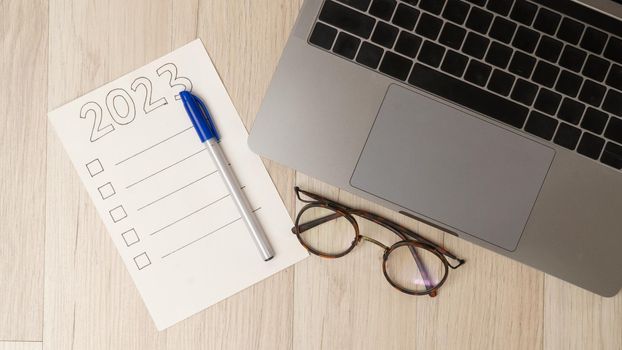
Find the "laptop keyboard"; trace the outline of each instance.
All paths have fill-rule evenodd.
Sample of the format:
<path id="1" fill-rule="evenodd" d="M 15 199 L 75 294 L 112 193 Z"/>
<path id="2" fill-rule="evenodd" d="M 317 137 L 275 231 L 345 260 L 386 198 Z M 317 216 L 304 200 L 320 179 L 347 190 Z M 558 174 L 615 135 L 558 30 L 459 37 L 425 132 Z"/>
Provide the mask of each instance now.
<path id="1" fill-rule="evenodd" d="M 622 169 L 622 23 L 614 19 L 567 0 L 335 0 L 325 0 L 309 38 L 309 43 L 351 61 L 500 121 L 617 169 Z"/>

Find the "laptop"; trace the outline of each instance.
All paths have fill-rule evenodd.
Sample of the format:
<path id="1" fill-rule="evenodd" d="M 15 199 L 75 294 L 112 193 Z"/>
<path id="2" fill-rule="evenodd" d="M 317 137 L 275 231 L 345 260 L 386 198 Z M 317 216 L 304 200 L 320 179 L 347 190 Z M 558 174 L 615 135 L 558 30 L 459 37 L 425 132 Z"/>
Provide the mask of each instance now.
<path id="1" fill-rule="evenodd" d="M 614 296 L 622 285 L 622 2 L 611 0 L 305 0 L 250 135 L 249 144 L 259 154 L 411 217 L 603 296 Z"/>

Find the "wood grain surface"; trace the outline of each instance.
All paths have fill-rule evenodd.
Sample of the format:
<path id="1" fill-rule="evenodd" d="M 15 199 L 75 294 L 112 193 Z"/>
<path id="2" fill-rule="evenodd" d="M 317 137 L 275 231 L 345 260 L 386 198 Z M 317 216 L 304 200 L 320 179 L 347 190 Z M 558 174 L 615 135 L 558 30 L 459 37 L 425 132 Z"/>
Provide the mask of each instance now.
<path id="1" fill-rule="evenodd" d="M 33 342 L 16 342 L 0 341 L 0 350 L 41 350 L 42 348 L 42 342 L 35 341 Z"/>
<path id="2" fill-rule="evenodd" d="M 363 200 L 265 159 L 265 163 L 291 215 L 298 207 L 291 188 L 296 184 L 349 204 L 391 217 L 442 244 L 469 261 L 463 268 L 453 272 L 437 298 L 406 296 L 394 290 L 382 277 L 381 254 L 376 246 L 364 243 L 344 259 L 328 260 L 312 257 L 162 332 L 156 331 L 138 293 L 52 128 L 47 127 L 47 112 L 198 37 L 202 39 L 247 128 L 251 126 L 303 0 L 48 0 L 0 0 L 0 74 L 5 85 L 0 91 L 0 350 L 61 349 L 543 349 L 622 349 L 622 296 L 603 298 Z M 362 223 L 361 231 L 387 243 L 396 239 L 370 224 Z"/>
<path id="3" fill-rule="evenodd" d="M 46 198 L 46 152 L 47 74 L 48 64 L 47 3 L 42 1 L 0 1 L 0 77 L 3 85 L 0 92 L 0 340 L 42 340 L 44 269 L 44 238 Z"/>

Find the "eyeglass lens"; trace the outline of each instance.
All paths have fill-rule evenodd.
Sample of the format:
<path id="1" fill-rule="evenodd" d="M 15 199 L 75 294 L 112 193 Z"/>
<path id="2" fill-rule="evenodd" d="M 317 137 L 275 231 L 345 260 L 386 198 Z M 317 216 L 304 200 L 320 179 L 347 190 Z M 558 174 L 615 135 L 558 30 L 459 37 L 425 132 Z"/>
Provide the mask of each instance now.
<path id="1" fill-rule="evenodd" d="M 445 267 L 442 260 L 436 255 L 427 249 L 419 248 L 414 246 L 404 245 L 391 250 L 386 262 L 387 277 L 395 284 L 400 287 L 407 290 L 420 293 L 428 290 L 439 284 L 443 279 L 445 272 Z"/>
<path id="2" fill-rule="evenodd" d="M 355 243 L 356 233 L 354 226 L 343 216 L 330 209 L 318 206 L 313 206 L 301 213 L 298 224 L 303 225 L 325 217 L 336 216 L 336 218 L 330 221 L 329 224 L 321 224 L 303 231 L 299 235 L 299 239 L 309 248 L 313 249 L 323 255 L 332 256 L 343 254 Z"/>

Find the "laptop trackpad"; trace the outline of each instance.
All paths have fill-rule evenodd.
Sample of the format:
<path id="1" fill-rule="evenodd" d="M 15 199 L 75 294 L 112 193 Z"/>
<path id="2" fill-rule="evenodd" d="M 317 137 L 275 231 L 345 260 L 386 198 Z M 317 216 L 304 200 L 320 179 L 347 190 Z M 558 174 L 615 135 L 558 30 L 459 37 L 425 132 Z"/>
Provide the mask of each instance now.
<path id="1" fill-rule="evenodd" d="M 352 186 L 405 208 L 418 216 L 428 218 L 451 227 L 453 232 L 470 234 L 509 251 L 515 250 L 555 153 L 553 149 L 473 116 L 396 85 L 391 85 L 384 100 L 351 179 Z"/>

